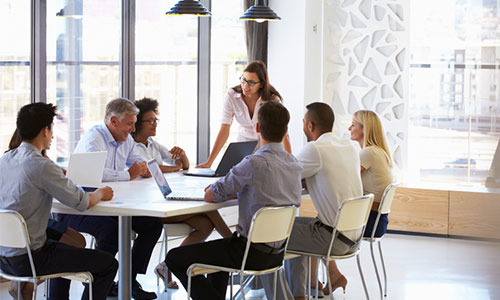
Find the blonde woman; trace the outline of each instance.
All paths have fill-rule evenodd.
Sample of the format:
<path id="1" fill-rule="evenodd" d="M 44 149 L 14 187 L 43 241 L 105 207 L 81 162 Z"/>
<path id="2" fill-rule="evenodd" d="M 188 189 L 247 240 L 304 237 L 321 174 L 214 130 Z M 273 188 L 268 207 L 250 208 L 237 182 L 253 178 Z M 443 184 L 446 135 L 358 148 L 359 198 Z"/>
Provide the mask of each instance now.
<path id="1" fill-rule="evenodd" d="M 375 112 L 368 110 L 360 110 L 354 113 L 351 126 L 349 128 L 351 135 L 351 140 L 357 141 L 362 149 L 360 152 L 361 170 L 361 176 L 364 194 L 373 193 L 375 197 L 365 232 L 365 237 L 371 236 L 374 224 L 381 198 L 386 187 L 393 182 L 392 169 L 393 165 L 390 153 L 381 121 Z M 388 223 L 388 214 L 381 215 L 376 231 L 375 237 L 381 237 L 386 231 Z"/>

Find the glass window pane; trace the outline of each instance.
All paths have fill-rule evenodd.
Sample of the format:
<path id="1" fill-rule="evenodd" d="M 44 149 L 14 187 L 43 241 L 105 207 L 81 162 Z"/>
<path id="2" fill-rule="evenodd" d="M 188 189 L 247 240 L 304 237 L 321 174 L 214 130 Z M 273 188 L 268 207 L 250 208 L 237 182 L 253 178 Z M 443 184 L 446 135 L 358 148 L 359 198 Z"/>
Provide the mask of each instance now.
<path id="1" fill-rule="evenodd" d="M 498 30 L 500 1 L 445 0 L 440 2 L 425 0 L 423 1 L 411 1 L 411 54 L 410 85 L 409 166 L 414 179 L 456 182 L 483 183 L 488 175 L 491 164 L 500 135 L 500 101 L 497 87 L 499 83 L 500 35 Z"/>
<path id="2" fill-rule="evenodd" d="M 239 84 L 239 78 L 243 70 L 247 63 L 247 56 L 245 39 L 244 22 L 239 20 L 239 16 L 243 14 L 243 1 L 225 0 L 220 0 L 212 2 L 211 59 L 211 84 L 210 107 L 210 137 L 211 147 L 213 147 L 221 123 L 220 123 L 225 96 L 229 88 Z M 214 169 L 217 166 L 229 142 L 236 141 L 239 125 L 235 123 L 231 127 L 230 135 L 228 141 L 213 164 Z"/>
<path id="3" fill-rule="evenodd" d="M 161 121 L 158 125 L 155 140 L 169 148 L 178 146 L 184 149 L 192 164 L 196 163 L 197 145 L 197 81 L 198 23 L 197 17 L 187 16 L 166 16 L 165 13 L 179 1 L 176 0 L 157 0 L 153 1 L 136 1 L 136 55 L 135 90 L 136 100 L 146 97 L 155 99 L 159 101 L 159 117 Z"/>
<path id="4" fill-rule="evenodd" d="M 60 115 L 56 122 L 54 140 L 49 156 L 60 161 L 65 160 L 73 150 L 80 138 L 86 130 L 104 120 L 105 106 L 107 102 L 119 96 L 119 88 L 120 84 L 119 67 L 121 35 L 121 0 L 70 0 L 66 1 L 47 1 L 47 102 L 57 104 Z M 71 17 L 60 17 L 55 14 L 68 4 L 74 5 L 75 15 Z"/>
<path id="5" fill-rule="evenodd" d="M 0 154 L 7 150 L 10 139 L 16 127 L 16 121 L 17 111 L 24 105 L 30 103 L 30 12 L 30 0 L 4 0 L 0 2 L 0 39 L 1 43 L 0 50 Z"/>

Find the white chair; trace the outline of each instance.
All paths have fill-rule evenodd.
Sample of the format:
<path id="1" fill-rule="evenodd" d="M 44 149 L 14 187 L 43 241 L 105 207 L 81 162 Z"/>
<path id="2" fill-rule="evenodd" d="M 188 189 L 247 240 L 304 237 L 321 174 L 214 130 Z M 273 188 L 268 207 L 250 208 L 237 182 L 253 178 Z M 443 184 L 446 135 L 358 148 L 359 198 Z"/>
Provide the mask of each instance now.
<path id="1" fill-rule="evenodd" d="M 311 294 L 311 256 L 326 261 L 328 266 L 329 261 L 354 257 L 356 256 L 358 268 L 367 300 L 369 296 L 364 278 L 359 258 L 361 240 L 366 226 L 373 200 L 373 194 L 369 194 L 358 198 L 354 198 L 346 201 L 340 207 L 335 226 L 334 226 L 330 243 L 327 253 L 312 253 L 299 251 L 289 250 L 287 252 L 286 258 L 293 258 L 297 255 L 308 256 L 307 283 L 308 283 L 307 292 L 309 298 Z M 348 231 L 359 233 L 359 236 L 352 241 L 358 245 L 356 250 L 354 252 L 343 255 L 332 255 L 331 252 L 334 242 L 337 237 L 337 231 L 342 232 L 350 232 Z M 327 270 L 328 278 L 328 286 L 331 299 L 333 300 L 333 294 L 331 284 L 331 279 Z M 316 278 L 318 278 L 318 273 L 320 262 L 316 263 Z M 316 285 L 316 299 L 318 295 L 318 285 Z"/>
<path id="2" fill-rule="evenodd" d="M 382 299 L 387 296 L 387 277 L 386 270 L 383 257 L 381 245 L 381 241 L 384 235 L 379 237 L 375 237 L 376 230 L 381 216 L 383 214 L 389 214 L 392 203 L 393 198 L 397 187 L 400 183 L 393 183 L 386 187 L 382 196 L 378 210 L 377 216 L 374 223 L 372 232 L 370 237 L 363 238 L 364 241 L 370 242 L 370 247 L 371 255 L 374 267 L 378 282 L 380 293 L 381 300 Z M 382 289 L 382 285 L 375 258 L 373 246 L 375 242 L 378 244 L 379 251 L 384 277 L 384 292 Z"/>
<path id="3" fill-rule="evenodd" d="M 283 262 L 278 266 L 263 270 L 249 270 L 245 269 L 247 257 L 252 243 L 269 243 L 284 240 L 286 239 L 284 251 L 288 243 L 288 238 L 291 232 L 296 212 L 296 206 L 287 206 L 283 207 L 265 207 L 258 210 L 254 215 L 252 219 L 247 239 L 247 242 L 240 269 L 213 265 L 193 263 L 187 270 L 188 280 L 188 300 L 190 299 L 191 285 L 191 277 L 195 276 L 213 273 L 221 271 L 230 273 L 231 283 L 231 299 L 233 299 L 233 273 L 238 273 L 240 277 L 240 283 L 244 281 L 243 277 L 247 275 L 262 275 L 274 273 L 274 299 L 276 295 L 277 274 L 283 267 Z M 241 289 L 242 298 L 245 299 L 244 289 Z M 284 282 L 281 281 L 282 286 L 284 290 Z"/>
<path id="4" fill-rule="evenodd" d="M 30 247 L 30 241 L 26 223 L 22 215 L 15 211 L 0 209 L 0 226 L 1 230 L 0 239 L 0 246 L 12 248 L 26 248 L 31 268 L 32 276 L 17 276 L 5 273 L 0 269 L 0 275 L 5 278 L 14 281 L 29 282 L 33 282 L 34 286 L 33 295 L 33 299 L 36 299 L 37 285 L 39 281 L 62 277 L 66 279 L 80 281 L 89 285 L 89 291 L 90 299 L 92 299 L 92 286 L 93 278 L 90 272 L 61 273 L 42 275 L 37 275 Z M 21 296 L 20 286 L 18 283 L 18 300 Z"/>
<path id="5" fill-rule="evenodd" d="M 160 250 L 159 259 L 159 263 L 161 263 L 165 260 L 165 256 L 167 256 L 162 253 L 168 253 L 168 237 L 180 237 L 187 236 L 194 230 L 191 226 L 185 223 L 173 223 L 169 224 L 163 224 L 163 230 L 164 234 L 163 239 Z M 168 276 L 167 278 L 168 269 L 165 264 L 164 275 L 164 290 L 166 293 L 168 289 L 167 284 Z M 159 286 L 159 274 L 156 274 L 157 278 L 157 286 Z"/>

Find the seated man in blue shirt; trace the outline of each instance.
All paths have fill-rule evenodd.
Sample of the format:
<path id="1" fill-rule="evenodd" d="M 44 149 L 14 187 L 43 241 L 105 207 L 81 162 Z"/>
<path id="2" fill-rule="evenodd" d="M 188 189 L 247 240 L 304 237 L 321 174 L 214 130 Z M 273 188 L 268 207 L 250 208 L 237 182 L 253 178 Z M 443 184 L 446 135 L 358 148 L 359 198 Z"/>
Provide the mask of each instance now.
<path id="1" fill-rule="evenodd" d="M 143 157 L 137 151 L 136 144 L 130 134 L 135 130 L 136 117 L 139 111 L 131 100 L 119 98 L 109 102 L 106 106 L 105 120 L 104 124 L 97 125 L 88 130 L 78 143 L 75 152 L 84 152 L 107 151 L 107 157 L 103 174 L 103 181 L 125 181 L 132 180 L 140 176 L 148 177 L 150 175 Z M 144 291 L 136 279 L 138 273 L 145 274 L 151 255 L 163 229 L 163 224 L 159 218 L 147 217 L 132 217 L 132 228 L 138 235 L 134 242 L 132 253 L 132 296 L 136 299 L 156 299 L 156 293 Z M 59 221 L 79 231 L 88 233 L 94 236 L 97 242 L 97 248 L 115 255 L 118 250 L 118 222 L 117 217 L 69 215 L 59 214 L 57 217 Z M 116 284 L 109 295 L 117 295 Z"/>
<path id="2" fill-rule="evenodd" d="M 77 188 L 70 180 L 66 178 L 61 169 L 49 159 L 44 157 L 41 152 L 50 148 L 53 132 L 53 119 L 56 114 L 56 107 L 51 104 L 35 103 L 22 107 L 18 114 L 17 121 L 17 128 L 23 141 L 18 148 L 9 151 L 0 158 L 0 168 L 5 171 L 0 173 L 0 208 L 17 211 L 23 216 L 27 225 L 35 267 L 38 275 L 67 272 L 91 272 L 94 278 L 93 287 L 93 298 L 105 300 L 119 265 L 113 256 L 103 251 L 79 248 L 55 241 L 46 239 L 46 230 L 52 204 L 53 197 L 57 198 L 60 202 L 79 211 L 83 211 L 95 205 L 102 200 L 110 200 L 114 194 L 110 187 L 99 188 L 95 192 L 87 193 Z M 30 276 L 31 272 L 30 264 L 26 249 L 0 247 L 0 268 L 7 273 L 20 276 Z M 65 279 L 52 279 L 51 284 L 49 299 L 68 299 L 69 289 Z M 88 299 L 90 290 L 86 287 L 82 299 Z"/>
<path id="3" fill-rule="evenodd" d="M 256 129 L 262 146 L 255 153 L 244 158 L 240 163 L 233 167 L 227 175 L 208 187 L 205 194 L 205 202 L 221 202 L 233 198 L 234 194 L 238 193 L 239 217 L 237 229 L 232 237 L 203 243 L 180 247 L 171 250 L 166 257 L 167 265 L 181 282 L 187 288 L 187 278 L 186 271 L 192 263 L 214 264 L 234 268 L 240 268 L 246 244 L 246 238 L 252 218 L 256 211 L 263 207 L 272 206 L 300 205 L 301 195 L 301 180 L 302 167 L 295 157 L 284 150 L 282 141 L 286 133 L 289 120 L 289 114 L 286 108 L 277 101 L 267 101 L 260 108 L 258 114 L 258 121 Z M 227 271 L 211 274 L 206 278 L 202 276 L 196 276 L 192 278 L 192 298 L 196 300 L 201 299 L 215 300 L 220 299 L 225 299 L 228 276 Z M 265 269 L 279 265 L 283 259 L 284 251 L 266 244 L 255 244 L 250 250 L 246 264 L 246 268 L 257 269 Z"/>

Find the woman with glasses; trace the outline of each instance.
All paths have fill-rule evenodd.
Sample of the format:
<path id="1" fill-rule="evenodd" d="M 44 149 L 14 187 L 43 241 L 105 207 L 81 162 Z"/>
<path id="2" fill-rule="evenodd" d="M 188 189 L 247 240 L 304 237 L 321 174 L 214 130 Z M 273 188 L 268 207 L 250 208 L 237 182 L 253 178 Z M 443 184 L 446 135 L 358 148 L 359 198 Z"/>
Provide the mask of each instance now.
<path id="1" fill-rule="evenodd" d="M 282 98 L 278 91 L 269 83 L 269 79 L 266 67 L 264 63 L 260 61 L 255 61 L 246 66 L 240 78 L 240 84 L 229 89 L 226 95 L 223 108 L 220 128 L 216 140 L 207 162 L 196 166 L 202 168 L 210 168 L 213 162 L 228 139 L 233 118 L 240 124 L 237 141 L 246 141 L 257 140 L 258 136 L 256 132 L 257 114 L 259 108 L 262 103 L 266 101 L 282 101 Z M 283 143 L 286 151 L 291 152 L 290 143 L 286 134 Z"/>
<path id="2" fill-rule="evenodd" d="M 139 114 L 137 115 L 136 130 L 132 134 L 141 155 L 147 160 L 155 159 L 159 163 L 162 173 L 175 172 L 183 169 L 185 170 L 189 168 L 189 161 L 184 150 L 176 146 L 170 149 L 153 140 L 152 137 L 156 135 L 156 130 L 159 119 L 157 118 L 158 110 L 158 101 L 148 98 L 144 98 L 134 102 L 139 110 Z M 165 224 L 178 223 L 185 223 L 191 226 L 193 230 L 181 244 L 181 246 L 202 242 L 211 234 L 214 228 L 224 237 L 230 237 L 232 233 L 218 212 L 219 211 L 213 211 L 208 213 L 192 214 L 163 218 L 162 221 Z M 166 267 L 164 261 L 155 268 L 155 273 L 163 282 L 164 280 Z M 167 288 L 178 288 L 177 282 L 172 281 L 170 270 L 168 271 L 167 284 Z"/>

